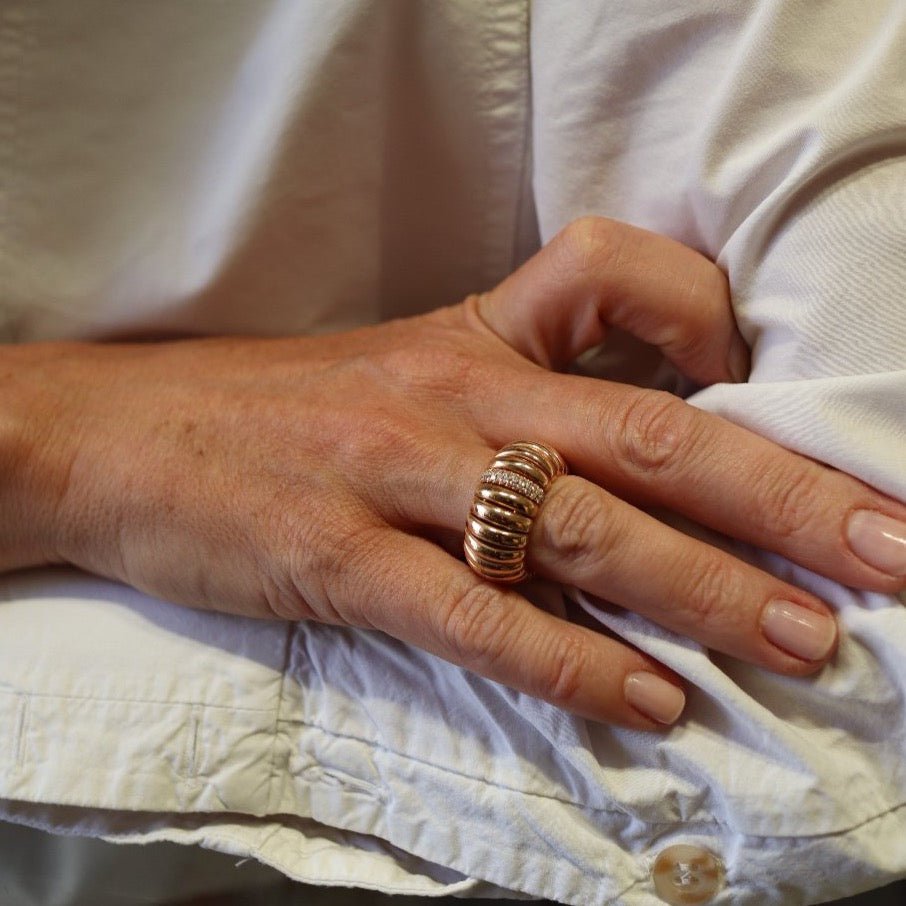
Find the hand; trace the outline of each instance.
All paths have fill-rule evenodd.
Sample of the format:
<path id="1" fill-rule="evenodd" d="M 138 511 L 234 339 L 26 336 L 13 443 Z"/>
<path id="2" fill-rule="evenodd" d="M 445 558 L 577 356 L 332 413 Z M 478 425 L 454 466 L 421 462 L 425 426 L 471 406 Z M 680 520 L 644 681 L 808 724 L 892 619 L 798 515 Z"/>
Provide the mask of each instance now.
<path id="1" fill-rule="evenodd" d="M 574 224 L 495 290 L 430 314 L 325 337 L 276 339 L 221 338 L 150 344 L 35 344 L 6 350 L 5 568 L 40 562 L 67 562 L 178 603 L 252 616 L 305 619 L 379 629 L 456 663 L 590 718 L 650 729 L 674 720 L 684 703 L 678 679 L 651 658 L 612 638 L 534 607 L 517 590 L 485 583 L 435 540 L 460 539 L 476 482 L 497 448 L 516 439 L 543 440 L 560 450 L 575 473 L 552 484 L 530 536 L 529 567 L 542 576 L 581 587 L 723 652 L 792 676 L 813 672 L 832 654 L 836 638 L 834 618 L 822 601 L 699 540 L 685 536 L 625 501 L 668 508 L 718 531 L 775 551 L 843 583 L 888 592 L 905 584 L 860 560 L 846 542 L 847 519 L 858 510 L 906 518 L 906 508 L 851 479 L 662 393 L 553 371 L 602 340 L 607 324 L 616 324 L 656 346 L 700 384 L 732 379 L 746 353 L 732 323 L 725 278 L 710 262 L 673 241 L 609 221 L 587 218 Z"/>

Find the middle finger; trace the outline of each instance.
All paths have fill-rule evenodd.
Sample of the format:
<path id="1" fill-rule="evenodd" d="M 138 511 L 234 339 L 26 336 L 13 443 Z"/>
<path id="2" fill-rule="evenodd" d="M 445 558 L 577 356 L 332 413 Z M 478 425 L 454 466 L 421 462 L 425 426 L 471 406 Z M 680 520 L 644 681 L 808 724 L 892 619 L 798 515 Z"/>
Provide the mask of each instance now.
<path id="1" fill-rule="evenodd" d="M 818 599 L 718 549 L 671 528 L 580 477 L 557 478 L 546 495 L 530 532 L 527 562 L 530 569 L 550 579 L 570 584 L 638 613 L 706 646 L 781 673 L 798 675 L 816 671 L 832 654 L 837 640 L 836 622 L 826 605 Z"/>

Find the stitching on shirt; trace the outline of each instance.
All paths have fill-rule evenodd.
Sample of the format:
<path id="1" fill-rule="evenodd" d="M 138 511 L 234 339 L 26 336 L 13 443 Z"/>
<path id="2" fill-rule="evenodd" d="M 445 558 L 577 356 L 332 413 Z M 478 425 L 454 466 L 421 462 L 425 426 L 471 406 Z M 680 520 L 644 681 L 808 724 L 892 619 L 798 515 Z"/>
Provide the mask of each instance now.
<path id="1" fill-rule="evenodd" d="M 870 818 L 837 832 L 821 834 L 795 836 L 775 835 L 760 835 L 734 832 L 744 839 L 743 847 L 751 849 L 758 847 L 758 841 L 789 841 L 791 846 L 801 849 L 808 847 L 812 842 L 847 836 L 860 828 L 873 824 L 906 807 L 906 803 L 901 803 Z M 607 904 L 620 904 L 627 891 L 650 885 L 650 868 L 656 858 L 652 853 L 640 859 L 638 854 L 629 853 L 630 857 L 642 871 L 643 876 L 634 878 L 612 897 L 607 899 Z M 505 850 L 517 858 L 531 847 L 515 847 L 504 837 L 494 838 L 494 851 Z M 340 828 L 358 834 L 376 835 L 392 844 L 397 845 L 390 836 L 384 836 L 388 829 L 379 832 L 361 830 L 354 825 Z M 699 836 L 698 826 L 709 826 L 711 822 L 697 822 L 695 826 L 682 824 L 682 831 L 689 836 Z M 551 853 L 550 858 L 556 863 L 575 868 L 577 864 L 557 853 Z M 465 878 L 472 880 L 477 879 L 465 868 L 459 867 L 455 858 L 448 867 L 463 874 Z M 518 886 L 514 883 L 506 882 L 505 886 L 537 895 L 537 890 L 527 890 L 524 885 Z M 732 885 L 734 881 L 730 863 L 728 863 L 727 881 Z M 422 856 L 417 846 L 410 851 L 416 856 L 430 860 L 430 856 Z M 350 881 L 355 886 L 361 886 L 361 880 L 354 877 Z M 478 879 L 498 883 L 492 879 L 483 877 Z M 255 847 L 255 854 L 260 856 L 260 847 Z M 672 827 L 678 826 L 679 822 L 671 822 Z M 652 848 L 657 846 L 652 840 Z"/>
<path id="2" fill-rule="evenodd" d="M 29 702 L 27 696 L 21 694 L 20 698 L 19 711 L 17 717 L 14 744 L 13 748 L 14 754 L 14 761 L 17 766 L 22 765 L 24 761 L 25 751 L 25 743 L 27 732 L 29 712 Z"/>
<path id="3" fill-rule="evenodd" d="M 409 886 L 397 882 L 390 885 L 372 885 L 363 880 L 361 874 L 349 875 L 330 872 L 330 884 L 347 884 L 353 887 L 385 893 L 392 887 L 394 894 L 410 894 L 425 897 L 433 897 L 439 894 L 425 890 L 423 886 Z M 217 836 L 238 846 L 259 861 L 277 868 L 290 877 L 298 875 L 286 861 L 275 854 L 266 854 L 261 851 L 277 830 L 259 844 L 251 844 L 247 841 L 235 837 L 228 832 L 217 830 Z M 462 881 L 444 885 L 448 889 L 452 887 L 457 891 L 474 887 L 476 883 L 488 883 L 515 891 L 531 894 L 537 893 L 527 889 L 526 885 L 518 881 L 504 883 L 483 877 L 477 877 L 460 867 L 447 866 L 462 875 Z M 642 879 L 635 879 L 606 901 L 609 906 L 617 906 L 627 890 L 647 883 Z M 520 857 L 523 850 L 515 848 L 504 839 L 494 839 L 494 850 L 506 850 L 514 858 Z M 302 872 L 303 883 L 322 883 L 312 877 L 324 878 L 322 874 L 314 877 L 310 872 Z M 557 854 L 553 854 L 553 860 L 558 863 L 572 865 L 570 861 Z M 354 828 L 339 828 L 358 835 L 372 836 Z M 418 859 L 426 859 L 417 852 L 412 852 Z M 381 836 L 393 845 L 393 840 Z M 457 896 L 453 893 L 445 896 Z M 309 852 L 309 857 L 315 853 Z"/>
<path id="4" fill-rule="evenodd" d="M 284 643 L 283 662 L 275 712 L 272 736 L 269 755 L 270 773 L 266 800 L 270 812 L 275 808 L 274 798 L 277 779 L 281 774 L 276 763 L 277 751 L 277 744 L 280 733 L 287 677 L 293 645 L 298 629 L 298 624 L 287 622 Z M 285 764 L 283 768 L 288 768 L 289 755 L 287 751 L 284 755 Z"/>
<path id="5" fill-rule="evenodd" d="M 273 785 L 278 775 L 274 754 L 280 723 L 292 723 L 311 728 L 333 738 L 355 742 L 404 760 L 414 762 L 443 773 L 511 793 L 570 806 L 586 814 L 616 814 L 643 822 L 652 827 L 671 827 L 677 824 L 676 818 L 659 821 L 638 816 L 624 809 L 589 805 L 553 795 L 526 790 L 492 781 L 488 778 L 468 774 L 386 746 L 372 740 L 347 733 L 341 733 L 310 721 L 283 719 L 281 707 L 288 663 L 286 660 L 281 685 L 271 751 L 271 766 L 268 797 L 268 811 L 273 812 L 274 807 L 272 803 Z M 115 699 L 31 692 L 16 694 L 21 698 L 13 748 L 16 765 L 23 762 L 29 715 L 29 700 L 34 697 L 116 704 L 151 704 L 174 706 L 198 707 L 198 703 L 151 700 L 145 699 Z M 836 831 L 806 836 L 744 834 L 749 839 L 817 839 L 845 834 L 856 828 L 905 807 L 906 802 L 899 802 L 888 809 L 847 828 Z M 698 826 L 727 828 L 736 833 L 740 829 L 713 816 L 708 819 L 691 819 L 684 822 L 687 828 Z M 205 704 L 205 708 L 256 713 L 274 712 L 273 708 L 249 708 Z M 286 646 L 286 658 L 290 654 L 293 624 L 289 624 Z"/>
<path id="6" fill-rule="evenodd" d="M 35 14 L 32 4 L 23 4 L 15 8 L 0 10 L 0 172 L 9 175 L 0 185 L 0 261 L 5 265 L 0 270 L 7 271 L 7 261 L 12 261 L 17 240 L 20 244 L 21 216 L 15 219 L 7 213 L 18 209 L 16 203 L 23 194 L 22 188 L 21 169 L 15 166 L 25 155 L 25 144 L 20 126 L 21 110 L 21 88 L 26 70 L 29 42 L 34 35 Z M 4 331 L 9 331 L 9 300 L 4 298 Z"/>
<path id="7" fill-rule="evenodd" d="M 528 1 L 520 0 L 517 11 L 507 10 L 504 14 L 509 18 L 495 17 L 494 4 L 489 5 L 478 28 L 487 28 L 489 39 L 483 42 L 484 55 L 477 64 L 484 75 L 476 97 L 476 106 L 485 125 L 482 135 L 484 147 L 482 175 L 487 200 L 480 218 L 480 286 L 496 284 L 509 270 L 514 254 L 515 239 L 518 233 L 519 202 L 523 188 L 521 160 L 514 169 L 510 164 L 510 158 L 525 151 L 526 125 L 531 119 L 526 100 L 527 85 L 525 80 L 516 86 L 501 80 L 500 65 L 506 66 L 506 76 L 525 75 L 528 68 Z M 501 108 L 511 104 L 519 111 L 515 116 L 508 112 L 501 114 Z M 517 20 L 523 27 L 522 34 L 515 38 L 513 33 Z M 513 186 L 513 179 L 519 179 L 518 185 Z"/>
<path id="8" fill-rule="evenodd" d="M 525 51 L 524 83 L 522 87 L 524 116 L 521 155 L 519 170 L 519 186 L 517 196 L 514 240 L 511 254 L 510 271 L 515 270 L 522 262 L 525 223 L 529 215 L 529 207 L 531 207 L 531 215 L 537 223 L 537 216 L 534 209 L 533 184 L 530 171 L 533 165 L 533 103 L 531 53 L 531 5 L 526 3 L 523 14 L 525 31 L 524 37 Z"/>
<path id="9" fill-rule="evenodd" d="M 691 834 L 694 826 L 726 828 L 734 833 L 741 833 L 737 826 L 713 816 L 706 818 L 654 820 L 617 807 L 593 806 L 553 795 L 513 787 L 428 761 L 408 753 L 400 752 L 376 742 L 350 734 L 341 733 L 308 721 L 292 721 L 319 731 L 333 738 L 357 742 L 409 762 L 414 762 L 437 771 L 506 792 L 570 806 L 586 814 L 618 814 L 628 819 L 640 821 L 651 827 L 675 827 L 681 823 Z M 818 839 L 848 833 L 853 829 L 906 806 L 906 802 L 901 802 L 848 828 L 837 831 L 814 834 L 807 837 L 800 835 L 758 834 L 741 832 L 747 839 L 784 839 L 797 840 L 814 838 Z"/>
<path id="10" fill-rule="evenodd" d="M 274 753 L 280 723 L 291 723 L 311 728 L 333 738 L 356 742 L 400 759 L 417 763 L 446 774 L 507 792 L 570 806 L 586 814 L 617 814 L 656 827 L 675 827 L 678 819 L 657 820 L 641 817 L 625 809 L 589 805 L 553 795 L 518 788 L 492 781 L 488 778 L 468 774 L 389 747 L 372 740 L 347 733 L 341 733 L 310 721 L 283 718 L 281 709 L 288 662 L 286 660 L 282 677 L 271 754 L 271 773 L 268 800 L 270 813 L 274 812 L 271 797 L 277 774 Z M 16 765 L 23 761 L 29 714 L 29 699 L 34 698 L 46 698 L 116 704 L 152 704 L 168 706 L 198 707 L 198 702 L 165 701 L 145 699 L 117 699 L 30 692 L 15 692 L 22 702 L 19 707 L 13 748 Z M 906 802 L 899 802 L 889 808 L 858 823 L 836 831 L 810 835 L 744 834 L 748 839 L 788 840 L 817 839 L 842 835 L 905 807 Z M 712 816 L 708 819 L 687 819 L 684 824 L 691 834 L 693 826 L 726 828 L 738 834 L 739 828 Z M 271 713 L 276 709 L 204 704 L 204 708 L 255 713 Z M 293 624 L 290 624 L 287 632 L 286 657 L 290 654 Z"/>
<path id="11" fill-rule="evenodd" d="M 492 781 L 488 778 L 473 775 L 448 767 L 439 765 L 408 753 L 401 752 L 365 738 L 329 729 L 311 721 L 293 720 L 289 722 L 314 729 L 336 739 L 353 741 L 404 760 L 417 763 L 444 773 L 508 792 L 528 796 L 572 806 L 584 812 L 599 812 L 607 814 L 616 813 L 628 818 L 636 817 L 626 810 L 615 808 L 594 807 L 552 795 L 525 790 Z M 646 822 L 651 824 L 660 823 L 672 826 L 676 821 L 665 822 Z"/>
<path id="12" fill-rule="evenodd" d="M 229 711 L 231 713 L 242 711 L 252 713 L 271 713 L 275 712 L 275 707 L 261 708 L 246 707 L 235 705 L 223 705 L 211 703 L 200 703 L 191 701 L 143 699 L 135 698 L 114 698 L 94 696 L 86 696 L 40 692 L 18 692 L 12 693 L 29 698 L 46 698 L 66 700 L 94 702 L 104 704 L 128 704 L 174 706 L 213 708 Z"/>
<path id="13" fill-rule="evenodd" d="M 537 890 L 529 888 L 521 878 L 512 877 L 508 880 L 489 878 L 483 872 L 479 877 L 472 873 L 467 865 L 461 864 L 461 858 L 459 854 L 443 865 L 462 875 L 464 881 L 489 883 L 509 889 L 535 895 Z M 390 835 L 392 828 L 388 825 L 377 831 L 364 829 L 353 822 L 334 825 L 340 831 L 385 840 L 393 846 L 430 863 L 434 863 L 434 855 L 416 844 L 411 849 L 399 846 Z M 492 843 L 483 842 L 483 855 L 495 857 L 504 850 L 515 864 L 521 864 L 526 852 L 533 852 L 533 847 L 524 845 L 515 846 L 504 836 L 494 836 Z M 250 851 L 259 860 L 282 868 L 285 874 L 293 876 L 288 864 L 271 856 L 264 858 L 261 850 L 271 838 L 286 825 L 281 824 L 261 842 L 256 844 L 229 838 Z M 646 884 L 647 877 L 634 879 L 607 900 L 608 906 L 618 905 L 627 889 Z M 551 853 L 548 858 L 557 864 L 574 870 L 578 868 L 575 861 L 559 853 Z M 361 875 L 345 876 L 331 874 L 332 884 L 343 878 L 353 886 L 363 887 Z M 605 866 L 597 876 L 610 878 Z M 266 817 L 280 819 L 279 814 Z M 227 836 L 228 832 L 218 830 L 222 835 Z M 298 830 L 302 835 L 307 837 L 304 830 Z M 385 888 L 375 887 L 370 889 L 381 890 Z M 291 818 L 298 817 L 290 813 Z M 315 853 L 309 852 L 309 857 Z M 458 887 L 459 883 L 452 885 Z"/>
<path id="14" fill-rule="evenodd" d="M 307 782 L 316 783 L 331 789 L 339 787 L 348 793 L 353 794 L 365 795 L 369 798 L 384 802 L 389 798 L 389 791 L 384 787 L 341 770 L 319 764 L 314 764 L 296 772 L 296 776 L 303 777 Z"/>
<path id="15" fill-rule="evenodd" d="M 199 784 L 198 769 L 198 746 L 200 729 L 203 715 L 203 706 L 197 706 L 192 708 L 190 720 L 190 731 L 184 735 L 185 739 L 184 746 L 183 763 L 185 767 L 183 779 L 188 786 L 195 787 Z"/>
<path id="16" fill-rule="evenodd" d="M 796 843 L 805 843 L 809 841 L 817 841 L 846 836 L 859 829 L 890 816 L 906 807 L 906 802 L 900 802 L 887 809 L 863 820 L 840 830 L 816 834 L 788 835 L 773 834 L 769 835 L 759 834 L 741 834 L 748 840 L 765 840 L 769 841 L 786 840 Z"/>
<path id="17" fill-rule="evenodd" d="M 221 830 L 211 834 L 209 838 L 227 841 L 246 851 L 260 862 L 278 869 L 291 878 L 295 876 L 295 872 L 285 860 L 273 855 L 265 855 L 262 850 L 269 840 L 283 828 L 279 826 L 259 844 L 250 846 L 249 842 Z M 342 875 L 330 873 L 330 884 L 344 884 L 348 886 L 381 893 L 387 891 L 387 886 L 371 885 L 359 875 Z M 435 896 L 433 892 L 426 891 L 424 886 L 410 886 L 393 884 L 393 890 L 397 893 L 401 893 L 425 896 Z M 476 879 L 466 876 L 463 880 L 472 881 Z M 309 873 L 302 873 L 309 878 L 314 877 Z M 447 886 L 459 887 L 458 882 Z M 351 833 L 360 834 L 359 830 Z M 310 851 L 309 856 L 316 854 Z M 328 849 L 327 845 L 320 849 Z"/>

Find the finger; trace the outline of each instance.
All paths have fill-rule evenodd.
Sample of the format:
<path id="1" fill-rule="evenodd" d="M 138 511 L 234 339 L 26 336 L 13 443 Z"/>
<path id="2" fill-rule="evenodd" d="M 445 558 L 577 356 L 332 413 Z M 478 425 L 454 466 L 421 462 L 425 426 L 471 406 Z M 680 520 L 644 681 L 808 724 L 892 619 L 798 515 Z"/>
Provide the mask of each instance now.
<path id="1" fill-rule="evenodd" d="M 837 634 L 834 616 L 820 600 L 714 547 L 680 533 L 577 476 L 557 478 L 546 495 L 529 536 L 528 566 L 545 577 L 572 584 L 645 616 L 708 647 L 781 673 L 798 676 L 818 670 L 835 651 Z"/>
<path id="2" fill-rule="evenodd" d="M 789 451 L 737 425 L 693 407 L 673 395 L 577 376 L 552 374 L 543 382 L 512 374 L 508 396 L 474 415 L 478 424 L 494 425 L 495 434 L 488 443 L 506 443 L 512 437 L 537 435 L 538 412 L 544 412 L 545 438 L 565 456 L 573 471 L 640 505 L 665 507 L 724 534 L 776 552 L 823 575 L 851 586 L 890 593 L 906 586 L 906 542 L 898 561 L 896 537 L 906 537 L 906 507 L 847 475 Z"/>
<path id="3" fill-rule="evenodd" d="M 622 643 L 536 608 L 517 592 L 482 581 L 469 568 L 424 539 L 387 528 L 380 541 L 358 560 L 355 575 L 348 573 L 335 593 L 364 604 L 357 605 L 363 624 L 381 630 L 469 670 L 590 719 L 645 730 L 661 729 L 677 719 L 686 701 L 677 677 L 657 662 Z"/>
<path id="4" fill-rule="evenodd" d="M 674 240 L 606 218 L 588 217 L 573 222 L 519 269 L 491 291 L 469 300 L 484 323 L 515 349 L 542 366 L 555 369 L 564 367 L 582 352 L 602 342 L 608 324 L 618 327 L 657 347 L 682 371 L 701 384 L 745 380 L 748 374 L 748 351 L 734 324 L 726 276 L 708 259 Z"/>

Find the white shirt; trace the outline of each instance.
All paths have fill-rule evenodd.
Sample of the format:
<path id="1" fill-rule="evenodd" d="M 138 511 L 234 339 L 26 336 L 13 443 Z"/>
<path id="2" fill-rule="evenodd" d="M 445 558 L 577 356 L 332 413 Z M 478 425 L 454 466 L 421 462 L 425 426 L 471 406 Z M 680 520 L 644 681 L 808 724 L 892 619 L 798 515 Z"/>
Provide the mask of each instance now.
<path id="1" fill-rule="evenodd" d="M 534 249 L 535 209 L 542 242 L 579 214 L 600 213 L 673 236 L 717 259 L 730 275 L 738 320 L 755 353 L 750 383 L 710 387 L 691 401 L 906 500 L 906 3 L 769 0 L 589 2 L 524 2 L 267 2 L 128 4 L 95 0 L 20 3 L 0 12 L 0 329 L 7 340 L 239 332 L 320 332 L 422 311 L 493 285 Z M 46 570 L 0 577 L 0 818 L 122 840 L 195 842 L 273 864 L 294 878 L 409 893 L 512 891 L 573 904 L 653 904 L 652 862 L 668 844 L 689 843 L 712 850 L 726 868 L 727 886 L 712 902 L 742 906 L 819 902 L 906 876 L 906 614 L 896 597 L 852 591 L 773 556 L 739 547 L 741 555 L 819 595 L 837 609 L 842 639 L 835 661 L 813 679 L 787 679 L 709 652 L 630 613 L 596 613 L 611 629 L 686 677 L 692 689 L 684 718 L 664 739 L 589 723 L 481 679 L 379 633 L 261 622 L 187 610 L 78 572 Z"/>

